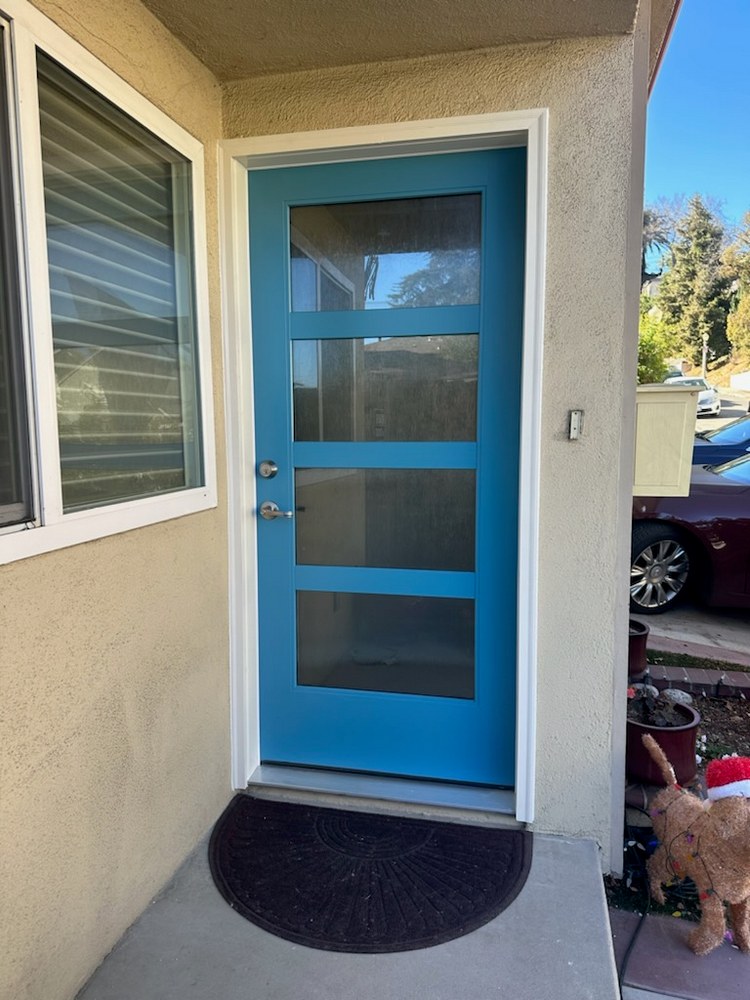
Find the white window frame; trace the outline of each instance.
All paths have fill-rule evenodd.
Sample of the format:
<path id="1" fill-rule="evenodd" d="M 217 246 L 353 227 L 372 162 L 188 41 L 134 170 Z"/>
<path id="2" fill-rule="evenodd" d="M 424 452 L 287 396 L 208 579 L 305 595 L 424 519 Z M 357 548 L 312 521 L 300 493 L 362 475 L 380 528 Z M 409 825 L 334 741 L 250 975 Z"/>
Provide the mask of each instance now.
<path id="1" fill-rule="evenodd" d="M 213 508 L 217 504 L 206 245 L 207 239 L 203 145 L 25 0 L 0 0 L 0 16 L 10 37 L 9 69 L 11 88 L 9 113 L 14 174 L 13 180 L 19 248 L 19 281 L 22 290 L 23 332 L 28 384 L 30 441 L 34 482 L 35 520 L 0 529 L 0 564 Z M 199 416 L 205 485 L 68 513 L 63 512 L 49 282 L 36 61 L 38 48 L 191 162 L 195 320 L 200 394 Z"/>

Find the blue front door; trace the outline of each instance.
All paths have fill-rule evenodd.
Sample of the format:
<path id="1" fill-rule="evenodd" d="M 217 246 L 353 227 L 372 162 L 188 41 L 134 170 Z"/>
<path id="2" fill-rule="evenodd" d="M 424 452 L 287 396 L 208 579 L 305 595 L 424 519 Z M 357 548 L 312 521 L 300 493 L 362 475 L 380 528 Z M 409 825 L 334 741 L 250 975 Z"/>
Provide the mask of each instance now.
<path id="1" fill-rule="evenodd" d="M 514 782 L 517 519 L 525 184 L 525 150 L 505 149 L 251 171 L 249 178 L 258 518 L 261 757 L 263 761 L 502 786 Z"/>

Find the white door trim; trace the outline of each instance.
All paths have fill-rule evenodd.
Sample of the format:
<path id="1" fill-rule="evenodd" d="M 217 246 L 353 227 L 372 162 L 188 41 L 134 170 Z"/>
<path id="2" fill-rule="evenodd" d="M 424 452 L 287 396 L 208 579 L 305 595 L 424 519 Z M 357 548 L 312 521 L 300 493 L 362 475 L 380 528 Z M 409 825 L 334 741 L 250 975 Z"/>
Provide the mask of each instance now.
<path id="1" fill-rule="evenodd" d="M 219 146 L 220 201 L 229 523 L 232 785 L 241 790 L 260 763 L 259 738 L 257 615 L 257 557 L 255 541 L 255 463 L 252 376 L 252 332 L 249 275 L 249 237 L 247 169 L 522 145 L 527 147 L 527 205 L 519 498 L 519 551 L 517 589 L 516 819 L 530 824 L 535 814 L 538 555 L 546 214 L 548 113 L 542 109 L 227 140 Z"/>

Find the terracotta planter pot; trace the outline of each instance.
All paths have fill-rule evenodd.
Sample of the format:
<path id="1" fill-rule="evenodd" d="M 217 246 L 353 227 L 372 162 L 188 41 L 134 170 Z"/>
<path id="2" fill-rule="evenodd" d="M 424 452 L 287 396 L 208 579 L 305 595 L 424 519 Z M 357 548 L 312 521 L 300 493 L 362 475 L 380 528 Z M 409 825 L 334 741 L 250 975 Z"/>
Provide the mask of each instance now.
<path id="1" fill-rule="evenodd" d="M 626 738 L 626 774 L 631 781 L 655 785 L 664 785 L 663 781 L 658 769 L 642 743 L 642 736 L 646 733 L 650 733 L 662 748 L 674 769 L 678 783 L 683 785 L 689 783 L 695 776 L 697 768 L 695 754 L 697 729 L 701 721 L 699 713 L 690 706 L 678 704 L 676 708 L 685 718 L 685 724 L 677 727 L 665 727 L 651 726 L 628 719 Z"/>
<path id="2" fill-rule="evenodd" d="M 628 674 L 631 679 L 637 680 L 647 671 L 647 664 L 646 653 L 648 636 L 650 631 L 649 626 L 631 618 L 629 624 L 629 643 Z"/>

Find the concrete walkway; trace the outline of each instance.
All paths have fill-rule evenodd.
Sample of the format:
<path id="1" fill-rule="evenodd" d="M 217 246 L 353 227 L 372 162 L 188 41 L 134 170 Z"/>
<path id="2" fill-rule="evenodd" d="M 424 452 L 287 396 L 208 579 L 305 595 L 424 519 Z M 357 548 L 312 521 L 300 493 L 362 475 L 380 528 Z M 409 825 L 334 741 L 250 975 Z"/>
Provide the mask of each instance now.
<path id="1" fill-rule="evenodd" d="M 169 885 L 126 934 L 79 995 L 78 1000 L 491 1000 L 620 1000 L 597 848 L 592 841 L 535 836 L 533 861 L 527 884 L 512 905 L 483 928 L 449 943 L 417 951 L 383 955 L 353 955 L 315 950 L 289 943 L 258 928 L 232 910 L 215 889 L 207 865 L 205 843 L 186 862 Z"/>
<path id="2" fill-rule="evenodd" d="M 679 652 L 704 659 L 722 660 L 750 668 L 750 611 L 724 609 L 716 610 L 688 605 L 674 609 L 664 614 L 648 616 L 636 615 L 631 616 L 647 625 L 650 629 L 648 649 L 670 652 Z"/>
<path id="3" fill-rule="evenodd" d="M 623 977 L 622 999 L 630 1000 L 747 1000 L 750 990 L 750 958 L 726 942 L 707 956 L 697 957 L 688 949 L 687 938 L 694 924 L 673 917 L 650 914 L 646 917 L 627 962 Z M 623 960 L 640 922 L 638 914 L 611 910 L 610 915 L 618 967 L 622 967 Z"/>

